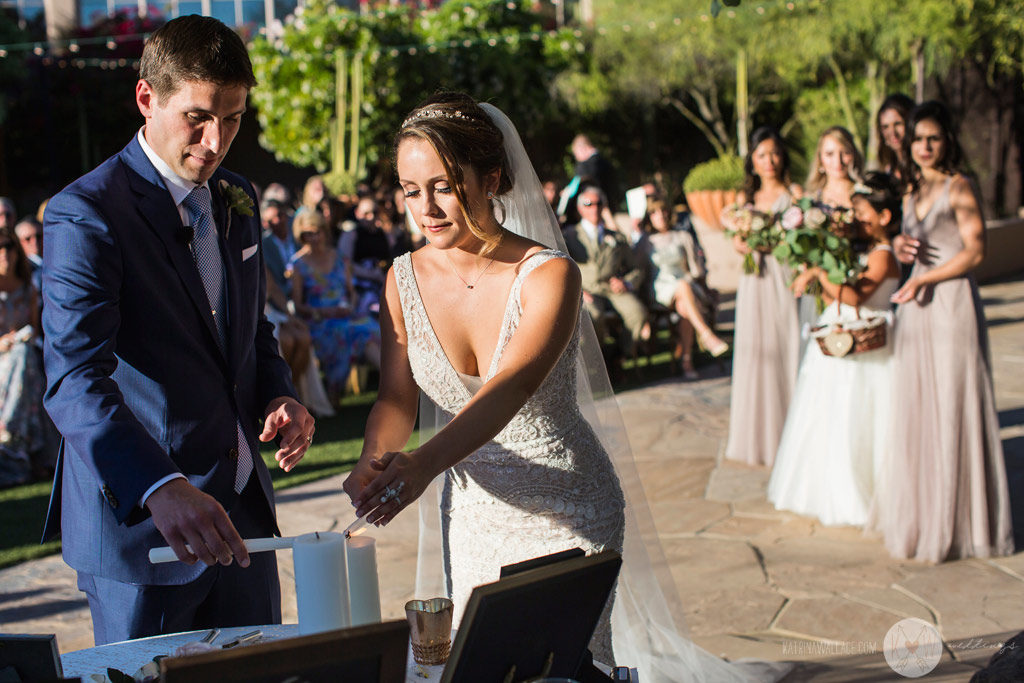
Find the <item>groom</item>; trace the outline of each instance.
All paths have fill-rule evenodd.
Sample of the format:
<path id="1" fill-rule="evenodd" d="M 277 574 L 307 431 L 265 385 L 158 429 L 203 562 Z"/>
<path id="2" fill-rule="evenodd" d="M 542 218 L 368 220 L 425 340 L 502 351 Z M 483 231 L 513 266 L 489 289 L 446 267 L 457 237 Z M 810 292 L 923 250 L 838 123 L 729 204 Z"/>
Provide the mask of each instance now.
<path id="1" fill-rule="evenodd" d="M 64 559 L 78 572 L 78 584 L 90 601 L 96 644 L 183 630 L 280 622 L 280 587 L 273 553 L 248 555 L 241 538 L 277 535 L 271 480 L 256 443 L 279 437 L 278 464 L 287 471 L 300 460 L 313 437 L 313 417 L 296 401 L 288 367 L 279 356 L 271 325 L 263 317 L 265 286 L 259 222 L 251 186 L 243 177 L 218 169 L 238 129 L 254 79 L 246 49 L 238 35 L 217 20 L 193 15 L 169 21 L 147 40 L 141 62 L 135 100 L 147 123 L 122 151 L 51 199 L 45 213 L 44 297 L 45 363 L 48 383 L 45 406 L 64 437 L 44 537 L 62 533 Z M 149 548 L 170 544 L 181 561 L 157 566 L 147 562 Z"/>

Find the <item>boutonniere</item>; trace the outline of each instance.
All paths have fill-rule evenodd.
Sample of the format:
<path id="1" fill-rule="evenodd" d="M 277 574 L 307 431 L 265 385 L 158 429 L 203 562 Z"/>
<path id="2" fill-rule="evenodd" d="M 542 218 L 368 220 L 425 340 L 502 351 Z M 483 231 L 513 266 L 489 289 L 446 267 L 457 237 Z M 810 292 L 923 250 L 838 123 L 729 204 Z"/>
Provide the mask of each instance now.
<path id="1" fill-rule="evenodd" d="M 228 210 L 228 223 L 225 233 L 225 237 L 229 236 L 231 221 L 231 214 L 234 213 L 250 217 L 254 215 L 254 204 L 252 199 L 241 186 L 233 185 L 222 178 L 219 182 L 219 188 Z"/>
<path id="2" fill-rule="evenodd" d="M 253 216 L 254 202 L 242 187 L 231 184 L 223 179 L 219 181 L 219 187 L 224 198 L 228 209 L 244 216 Z"/>
<path id="3" fill-rule="evenodd" d="M 606 246 L 610 246 L 615 247 L 616 243 L 614 236 L 606 234 L 603 239 L 603 241 Z"/>

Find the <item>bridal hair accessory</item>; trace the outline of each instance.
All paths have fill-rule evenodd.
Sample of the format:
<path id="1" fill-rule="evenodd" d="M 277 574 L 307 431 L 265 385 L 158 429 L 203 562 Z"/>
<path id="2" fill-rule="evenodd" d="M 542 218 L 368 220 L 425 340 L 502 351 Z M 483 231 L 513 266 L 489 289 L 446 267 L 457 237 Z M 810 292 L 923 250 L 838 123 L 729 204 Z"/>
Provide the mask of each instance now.
<path id="1" fill-rule="evenodd" d="M 443 119 L 473 121 L 472 117 L 468 116 L 459 110 L 451 112 L 440 109 L 425 109 L 414 113 L 403 122 L 402 129 L 419 120 L 440 118 Z"/>
<path id="2" fill-rule="evenodd" d="M 854 185 L 853 189 L 852 194 L 861 195 L 870 195 L 874 192 L 871 188 L 864 184 L 859 182 Z"/>
<path id="3" fill-rule="evenodd" d="M 449 263 L 451 268 L 458 278 L 462 281 L 466 288 L 472 290 L 486 272 L 487 272 L 494 261 L 493 257 L 490 258 L 487 264 L 477 275 L 472 284 L 462 277 L 446 252 L 442 251 L 442 252 Z"/>

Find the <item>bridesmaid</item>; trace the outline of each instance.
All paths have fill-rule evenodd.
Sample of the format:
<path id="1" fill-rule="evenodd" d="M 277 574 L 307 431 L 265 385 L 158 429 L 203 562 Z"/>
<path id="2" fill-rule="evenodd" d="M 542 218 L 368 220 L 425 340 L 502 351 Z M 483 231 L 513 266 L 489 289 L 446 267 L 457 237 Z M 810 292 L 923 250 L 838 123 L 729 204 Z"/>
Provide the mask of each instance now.
<path id="1" fill-rule="evenodd" d="M 852 209 L 851 197 L 857 183 L 861 180 L 864 166 L 862 154 L 857 148 L 852 135 L 847 129 L 840 126 L 834 126 L 825 130 L 820 136 L 804 191 L 828 210 L 841 210 Z M 798 309 L 799 327 L 802 331 L 816 322 L 819 313 L 813 296 L 801 296 Z M 799 344 L 799 358 L 804 359 L 808 341 L 806 337 L 801 336 Z"/>
<path id="2" fill-rule="evenodd" d="M 897 245 L 898 258 L 914 265 L 909 278 L 891 299 L 898 304 L 895 349 L 893 452 L 892 465 L 883 475 L 880 523 L 889 551 L 896 557 L 938 562 L 959 558 L 1010 554 L 1013 548 L 1008 489 L 994 396 L 985 323 L 977 286 L 970 271 L 984 260 L 985 226 L 972 184 L 960 171 L 961 151 L 948 109 L 938 102 L 924 102 L 910 113 L 904 145 L 904 177 L 911 187 L 904 206 L 903 238 Z"/>
<path id="3" fill-rule="evenodd" d="M 834 126 L 825 130 L 820 136 L 805 187 L 805 192 L 826 206 L 836 209 L 845 209 L 852 208 L 850 198 L 853 193 L 854 185 L 861 179 L 863 171 L 863 156 L 857 148 L 852 135 L 847 129 L 840 126 Z"/>
<path id="4" fill-rule="evenodd" d="M 736 307 L 729 437 L 725 454 L 727 458 L 755 465 L 772 465 L 784 425 L 797 374 L 799 334 L 796 305 L 788 288 L 790 273 L 768 253 L 758 253 L 759 273 L 741 275 L 738 286 Z M 738 203 L 766 213 L 778 213 L 788 208 L 792 200 L 788 154 L 780 134 L 773 128 L 761 127 L 752 134 L 745 166 L 746 178 Z M 738 252 L 746 253 L 749 249 L 737 238 L 733 243 Z"/>
<path id="5" fill-rule="evenodd" d="M 876 128 L 879 135 L 877 151 L 877 155 L 879 166 L 883 171 L 895 177 L 900 179 L 901 168 L 905 162 L 903 158 L 903 141 L 907 117 L 915 104 L 911 98 L 901 93 L 893 93 L 884 99 L 876 115 Z"/>

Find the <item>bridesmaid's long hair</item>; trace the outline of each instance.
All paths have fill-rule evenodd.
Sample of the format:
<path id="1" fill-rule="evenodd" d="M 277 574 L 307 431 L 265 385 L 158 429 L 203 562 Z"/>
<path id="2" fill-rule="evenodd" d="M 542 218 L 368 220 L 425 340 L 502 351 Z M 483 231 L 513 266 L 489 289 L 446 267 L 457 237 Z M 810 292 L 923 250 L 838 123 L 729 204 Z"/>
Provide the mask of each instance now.
<path id="1" fill-rule="evenodd" d="M 900 166 L 900 160 L 895 152 L 887 146 L 881 132 L 881 118 L 884 113 L 891 110 L 897 112 L 905 123 L 904 139 L 906 136 L 908 117 L 915 104 L 914 100 L 902 93 L 895 93 L 887 96 L 883 101 L 876 115 L 875 124 L 878 135 L 877 157 L 880 167 L 888 173 L 890 169 L 897 170 Z"/>
<path id="2" fill-rule="evenodd" d="M 856 146 L 853 136 L 847 129 L 841 126 L 834 126 L 825 130 L 820 136 L 806 183 L 807 192 L 816 192 L 823 189 L 826 181 L 824 170 L 821 164 L 821 149 L 826 138 L 831 138 L 841 145 L 852 155 L 853 159 L 848 171 L 848 175 L 852 181 L 857 182 L 861 177 L 864 165 L 863 156 Z"/>
<path id="3" fill-rule="evenodd" d="M 439 156 L 459 205 L 474 236 L 484 242 L 483 255 L 491 252 L 500 244 L 502 233 L 488 233 L 481 226 L 480 217 L 474 216 L 465 190 L 465 172 L 467 168 L 481 176 L 500 170 L 499 186 L 496 193 L 499 197 L 512 189 L 513 181 L 504 149 L 503 135 L 488 115 L 471 96 L 455 92 L 439 92 L 409 113 L 395 137 L 393 147 L 393 164 L 397 170 L 397 151 L 403 141 L 410 138 L 426 140 Z"/>
<path id="4" fill-rule="evenodd" d="M 742 191 L 747 202 L 752 204 L 754 195 L 761 187 L 761 178 L 754 172 L 753 161 L 753 155 L 759 145 L 768 140 L 772 140 L 779 152 L 781 162 L 778 171 L 778 178 L 786 186 L 790 186 L 790 161 L 785 142 L 780 133 L 772 126 L 763 126 L 758 128 L 751 134 L 748 147 L 748 153 L 744 162 L 745 178 Z"/>
<path id="5" fill-rule="evenodd" d="M 920 188 L 921 170 L 910 153 L 916 126 L 923 121 L 929 120 L 935 122 L 941 129 L 945 145 L 942 158 L 937 161 L 935 169 L 951 175 L 967 172 L 964 166 L 964 157 L 952 116 L 948 108 L 940 101 L 932 100 L 921 103 L 909 113 L 903 144 L 903 166 L 901 175 L 909 184 L 913 192 Z"/>

